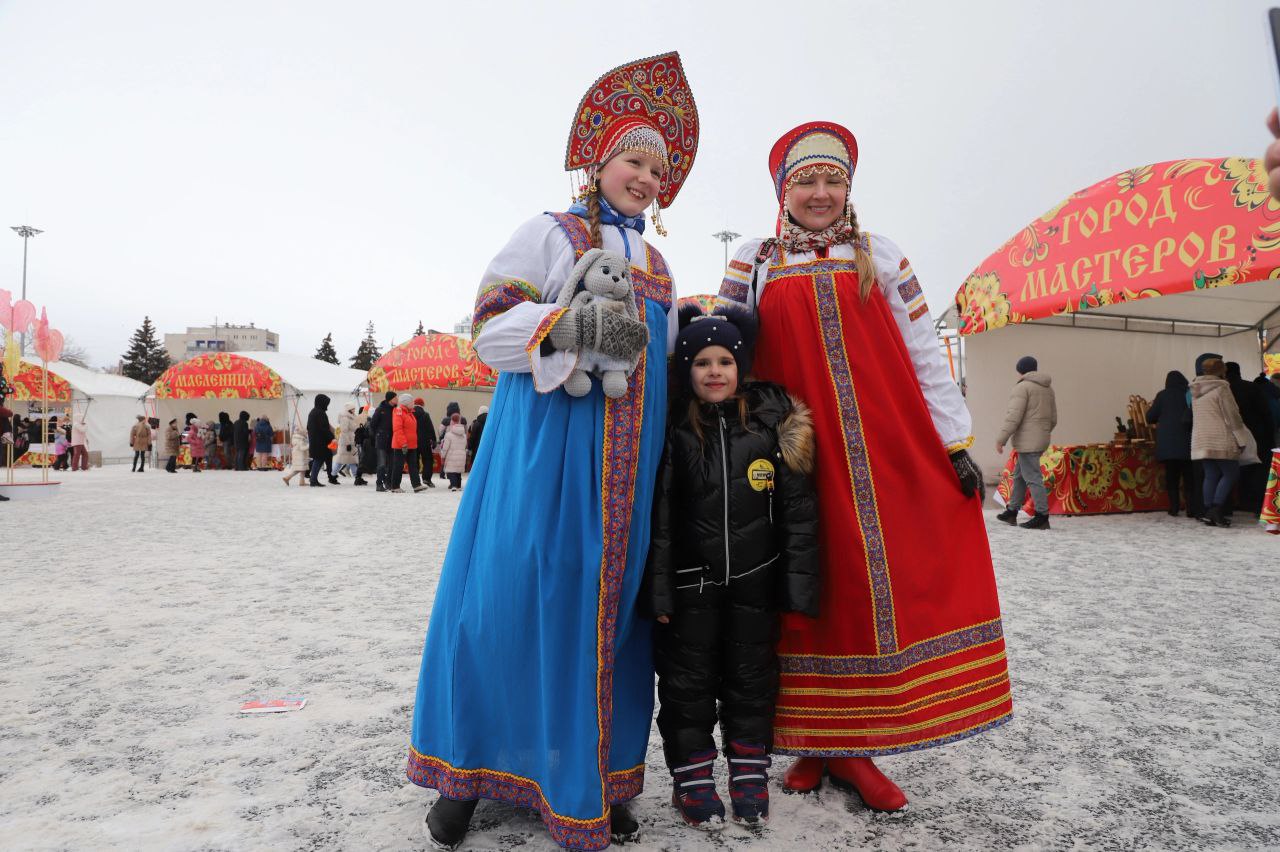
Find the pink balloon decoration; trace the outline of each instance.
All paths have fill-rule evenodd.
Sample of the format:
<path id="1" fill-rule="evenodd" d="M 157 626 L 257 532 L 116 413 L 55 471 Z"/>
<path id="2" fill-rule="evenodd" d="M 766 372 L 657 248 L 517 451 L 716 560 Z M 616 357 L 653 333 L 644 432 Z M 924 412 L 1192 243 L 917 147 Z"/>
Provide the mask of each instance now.
<path id="1" fill-rule="evenodd" d="M 0 327 L 7 329 L 11 327 L 13 320 L 13 309 L 11 297 L 11 291 L 0 289 Z"/>
<path id="2" fill-rule="evenodd" d="M 51 362 L 58 361 L 62 352 L 65 342 L 63 334 L 58 329 L 50 329 L 46 337 L 45 352 L 43 356 L 47 361 Z"/>
<path id="3" fill-rule="evenodd" d="M 11 325 L 10 329 L 16 333 L 25 333 L 35 318 L 36 314 L 35 307 L 32 303 L 26 300 L 20 300 L 13 304 Z"/>

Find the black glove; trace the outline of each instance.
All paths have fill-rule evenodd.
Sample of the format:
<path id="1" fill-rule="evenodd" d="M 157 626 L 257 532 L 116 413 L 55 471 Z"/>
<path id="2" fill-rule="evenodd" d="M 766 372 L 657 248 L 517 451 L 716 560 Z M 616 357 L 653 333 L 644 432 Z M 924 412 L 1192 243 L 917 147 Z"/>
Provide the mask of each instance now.
<path id="1" fill-rule="evenodd" d="M 590 349 L 610 357 L 625 360 L 633 358 L 645 348 L 649 339 L 648 329 L 646 324 L 605 308 L 601 305 L 588 305 L 581 308 L 569 309 L 554 325 L 548 337 L 556 349 Z"/>
<path id="2" fill-rule="evenodd" d="M 977 493 L 981 501 L 985 500 L 985 491 L 983 477 L 981 471 L 966 450 L 958 450 L 950 455 L 950 460 L 959 480 L 960 487 L 964 495 L 970 497 Z"/>

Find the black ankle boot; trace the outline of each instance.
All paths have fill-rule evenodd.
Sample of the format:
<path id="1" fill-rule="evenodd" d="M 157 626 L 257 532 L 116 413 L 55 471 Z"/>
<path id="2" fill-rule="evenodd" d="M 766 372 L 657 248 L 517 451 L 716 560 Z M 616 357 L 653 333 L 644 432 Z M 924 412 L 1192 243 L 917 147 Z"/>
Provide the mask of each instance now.
<path id="1" fill-rule="evenodd" d="M 1017 525 L 1018 509 L 1014 508 L 1007 508 L 998 514 L 995 519 L 1011 525 Z"/>
<path id="2" fill-rule="evenodd" d="M 465 837 L 478 800 L 463 801 L 450 799 L 441 796 L 431 808 L 426 819 L 429 837 L 436 848 L 447 850 L 455 850 L 460 846 Z"/>
<path id="3" fill-rule="evenodd" d="M 612 843 L 623 844 L 636 840 L 639 833 L 639 825 L 630 812 L 628 804 L 620 803 L 610 807 L 610 831 Z"/>

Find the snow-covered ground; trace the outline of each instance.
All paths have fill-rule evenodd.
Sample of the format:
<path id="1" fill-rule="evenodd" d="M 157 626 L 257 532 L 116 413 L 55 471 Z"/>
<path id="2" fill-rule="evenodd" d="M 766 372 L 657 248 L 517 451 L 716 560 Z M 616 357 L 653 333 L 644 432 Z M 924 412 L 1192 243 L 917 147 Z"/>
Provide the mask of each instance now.
<path id="1" fill-rule="evenodd" d="M 420 824 L 433 794 L 410 785 L 403 773 L 424 624 L 459 496 L 441 488 L 421 494 L 381 495 L 345 484 L 323 490 L 285 488 L 276 474 L 130 472 L 119 467 L 67 475 L 58 498 L 0 505 L 0 846 L 6 849 L 401 850 L 426 848 Z M 881 763 L 912 797 L 908 814 L 876 817 L 835 789 L 804 798 L 774 794 L 772 824 L 757 837 L 738 827 L 709 838 L 677 825 L 654 731 L 645 792 L 635 806 L 645 834 L 637 849 L 1211 849 L 1279 847 L 1280 541 L 1253 528 L 1212 529 L 1161 514 L 1054 520 L 1048 534 L 1009 528 L 993 520 L 987 516 L 1002 596 L 1015 698 L 1015 720 L 992 733 L 948 747 L 889 758 Z M 509 807 L 483 802 L 467 849 L 555 849 L 537 819 Z M 241 701 L 284 696 L 308 697 L 304 711 L 282 715 L 238 716 Z"/>

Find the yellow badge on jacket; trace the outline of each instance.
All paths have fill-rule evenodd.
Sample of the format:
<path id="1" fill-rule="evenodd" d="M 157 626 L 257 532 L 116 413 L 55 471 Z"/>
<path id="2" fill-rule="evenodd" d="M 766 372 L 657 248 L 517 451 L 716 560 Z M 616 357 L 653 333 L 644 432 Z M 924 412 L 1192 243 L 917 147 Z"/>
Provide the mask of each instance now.
<path id="1" fill-rule="evenodd" d="M 755 459 L 748 467 L 747 475 L 749 483 L 754 490 L 758 491 L 773 490 L 775 470 L 771 462 L 765 459 Z"/>

